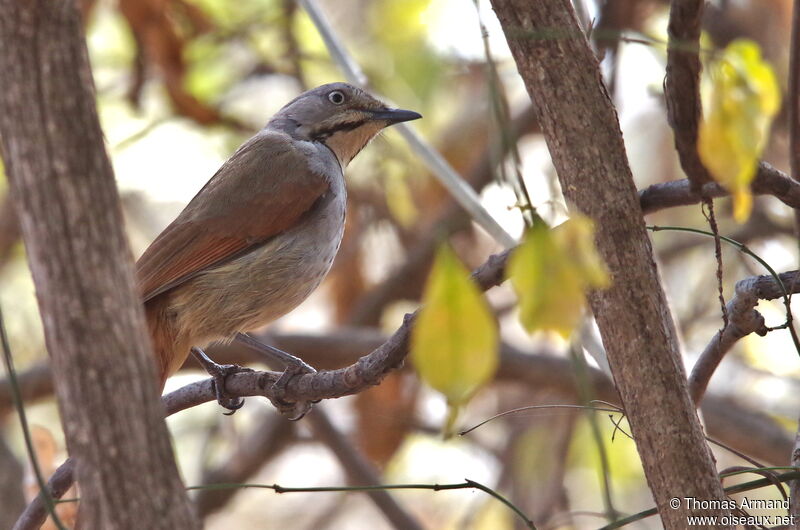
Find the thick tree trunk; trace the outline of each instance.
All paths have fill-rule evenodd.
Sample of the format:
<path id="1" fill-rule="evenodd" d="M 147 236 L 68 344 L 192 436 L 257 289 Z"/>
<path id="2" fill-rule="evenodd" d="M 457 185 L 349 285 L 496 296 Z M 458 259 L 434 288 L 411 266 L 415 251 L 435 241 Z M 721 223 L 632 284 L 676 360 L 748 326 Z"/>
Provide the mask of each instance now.
<path id="1" fill-rule="evenodd" d="M 617 115 L 604 85 L 597 60 L 579 26 L 569 0 L 492 0 L 522 77 L 538 111 L 541 124 L 566 197 L 597 223 L 597 246 L 613 274 L 613 286 L 608 290 L 591 294 L 590 299 L 647 478 L 666 528 L 687 528 L 687 515 L 726 515 L 727 510 L 690 510 L 684 496 L 704 500 L 726 499 L 689 394 L 674 326 L 658 276 L 621 135 Z M 669 504 L 672 498 L 680 499 L 677 510 Z M 708 527 L 725 528 L 722 523 Z"/>
<path id="2" fill-rule="evenodd" d="M 197 527 L 174 461 L 158 395 L 155 372 L 141 306 L 134 288 L 133 272 L 111 165 L 105 152 L 103 138 L 95 110 L 93 84 L 78 10 L 71 0 L 0 0 L 0 70 L 3 80 L 0 95 L 0 138 L 5 162 L 26 245 L 55 376 L 56 390 L 70 454 L 78 460 L 77 476 L 81 487 L 81 518 L 84 529 L 180 529 Z"/>

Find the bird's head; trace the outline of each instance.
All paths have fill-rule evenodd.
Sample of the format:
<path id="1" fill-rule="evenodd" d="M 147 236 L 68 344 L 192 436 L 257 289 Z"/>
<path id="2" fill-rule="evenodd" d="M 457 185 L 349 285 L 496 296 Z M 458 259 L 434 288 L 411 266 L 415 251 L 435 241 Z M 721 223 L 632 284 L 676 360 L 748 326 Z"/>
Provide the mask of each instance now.
<path id="1" fill-rule="evenodd" d="M 343 168 L 346 166 L 377 133 L 387 126 L 397 123 L 421 118 L 420 114 L 412 111 L 390 108 L 361 89 L 345 83 L 332 83 L 317 87 L 302 94 L 287 104 L 270 120 L 268 127 L 283 131 L 299 139 L 324 143 L 337 157 Z"/>

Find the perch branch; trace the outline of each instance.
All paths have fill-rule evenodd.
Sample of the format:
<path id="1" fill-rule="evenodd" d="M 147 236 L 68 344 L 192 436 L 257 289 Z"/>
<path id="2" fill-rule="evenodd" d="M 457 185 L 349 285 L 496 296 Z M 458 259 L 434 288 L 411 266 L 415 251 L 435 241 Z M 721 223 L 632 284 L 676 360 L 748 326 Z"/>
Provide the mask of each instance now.
<path id="1" fill-rule="evenodd" d="M 391 371 L 401 366 L 407 354 L 411 327 L 416 313 L 407 315 L 399 329 L 382 344 L 369 354 L 361 358 L 346 368 L 298 376 L 290 380 L 281 396 L 277 396 L 273 386 L 282 374 L 274 372 L 245 372 L 231 375 L 226 381 L 226 390 L 231 397 L 263 396 L 269 398 L 279 398 L 288 401 L 314 401 L 339 397 L 354 394 L 370 386 L 376 385 Z M 211 378 L 187 385 L 162 397 L 166 416 L 194 406 L 216 399 Z M 503 282 L 505 267 L 511 250 L 507 250 L 499 254 L 493 255 L 482 265 L 473 271 L 472 278 L 483 291 Z M 30 530 L 39 527 L 34 525 L 20 526 L 20 521 L 36 521 L 45 515 L 44 506 L 34 501 L 25 509 L 14 530 Z M 51 490 L 55 499 L 64 483 L 72 481 L 74 475 L 70 458 L 56 473 L 49 483 L 55 485 Z"/>

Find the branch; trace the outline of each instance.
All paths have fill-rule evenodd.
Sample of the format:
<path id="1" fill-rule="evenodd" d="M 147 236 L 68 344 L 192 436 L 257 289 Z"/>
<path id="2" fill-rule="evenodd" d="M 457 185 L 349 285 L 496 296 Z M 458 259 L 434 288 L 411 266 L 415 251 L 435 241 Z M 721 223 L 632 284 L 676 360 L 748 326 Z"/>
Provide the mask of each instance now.
<path id="1" fill-rule="evenodd" d="M 701 408 L 707 423 L 708 435 L 723 441 L 737 450 L 774 465 L 782 464 L 792 445 L 792 441 L 779 423 L 773 418 L 728 399 L 710 395 L 703 400 Z M 567 359 L 550 354 L 531 354 L 506 344 L 502 347 L 500 364 L 496 377 L 498 382 L 522 384 L 525 388 L 538 388 L 563 398 L 568 402 L 579 403 L 579 394 L 571 362 Z M 325 337 L 290 336 L 287 341 L 295 346 L 304 346 L 303 358 L 324 359 L 330 343 Z M 612 380 L 599 370 L 590 367 L 587 375 L 599 399 L 615 403 L 620 398 Z M 54 498 L 59 498 L 72 484 L 73 459 L 68 459 L 50 480 L 48 486 Z M 346 332 L 333 341 L 333 352 L 338 351 L 338 344 L 348 337 L 355 351 L 372 346 L 375 340 L 374 332 Z M 27 508 L 24 517 L 28 522 L 38 515 L 43 521 L 46 514 L 44 506 L 37 498 Z M 14 530 L 30 530 L 39 527 L 31 524 L 27 526 L 17 526 Z M 245 455 L 245 462 L 252 461 Z"/>
<path id="2" fill-rule="evenodd" d="M 269 335 L 278 346 L 291 350 L 314 364 L 350 362 L 353 354 L 373 348 L 371 353 L 342 369 L 297 377 L 288 384 L 287 397 L 294 399 L 319 399 L 356 393 L 355 387 L 345 383 L 348 379 L 346 374 L 358 374 L 360 364 L 374 366 L 383 360 L 388 363 L 386 371 L 379 369 L 375 385 L 399 358 L 401 363 L 407 352 L 407 338 L 412 318 L 408 318 L 391 338 L 384 341 L 382 335 L 369 329 L 340 331 L 332 335 L 318 337 L 303 335 Z M 709 433 L 744 452 L 773 463 L 780 462 L 778 455 L 792 444 L 774 421 L 726 400 L 710 397 L 705 400 L 703 411 L 708 421 Z M 504 344 L 496 380 L 522 383 L 529 387 L 545 388 L 577 400 L 577 392 L 569 361 L 552 355 L 531 355 Z M 210 379 L 188 385 L 163 397 L 167 415 L 215 399 Z M 228 393 L 236 397 L 271 395 L 264 385 L 275 381 L 281 374 L 273 372 L 246 372 L 229 377 Z M 493 256 L 473 273 L 473 278 L 483 290 L 501 283 L 509 251 Z M 600 399 L 617 402 L 618 396 L 613 384 L 602 372 L 591 368 L 588 375 Z M 60 469 L 48 484 L 57 488 L 52 494 L 57 499 L 72 483 L 71 458 L 66 469 Z M 234 361 L 247 352 L 230 345 L 208 350 Z M 36 500 L 26 510 L 25 520 L 31 520 L 31 513 L 44 516 L 44 506 Z M 759 280 L 759 292 L 766 296 L 778 297 L 778 291 Z M 29 379 L 41 379 L 46 372 L 45 367 L 38 367 Z M 755 435 L 741 436 L 743 423 L 754 426 L 744 430 Z M 730 429 L 732 423 L 738 424 L 740 428 Z M 46 388 L 40 380 L 37 389 Z M 302 384 L 296 384 L 299 378 L 305 378 Z M 331 387 L 329 379 L 339 383 Z M 0 396 L 4 384 L 0 380 Z M 20 530 L 35 526 L 20 526 Z M 27 380 L 24 373 L 20 379 Z"/>
<path id="3" fill-rule="evenodd" d="M 760 162 L 757 174 L 751 186 L 753 192 L 757 194 L 768 194 L 774 196 L 789 206 L 796 209 L 800 208 L 800 184 L 766 162 Z"/>
<path id="4" fill-rule="evenodd" d="M 47 510 L 42 492 L 30 502 L 15 524 L 12 530 L 38 530 L 46 520 L 47 514 Z M 60 499 L 70 488 L 74 482 L 75 462 L 74 458 L 68 458 L 55 472 L 48 482 L 47 487 L 49 495 L 52 499 Z"/>
<path id="5" fill-rule="evenodd" d="M 778 288 L 777 284 L 772 276 L 759 276 L 747 278 L 736 283 L 734 296 L 728 303 L 729 325 L 717 332 L 701 354 L 693 369 L 689 379 L 690 394 L 696 406 L 701 402 L 709 381 L 722 359 L 740 339 L 754 332 L 762 336 L 766 335 L 768 331 L 763 317 L 755 308 L 760 299 L 769 300 L 782 297 L 783 293 Z M 785 286 L 793 285 L 797 271 L 780 274 Z"/>
<path id="6" fill-rule="evenodd" d="M 706 0 L 672 0 L 668 28 L 669 38 L 665 85 L 665 95 L 669 122 L 674 131 L 676 148 L 683 169 L 689 179 L 692 189 L 699 192 L 705 184 L 711 182 L 712 178 L 702 163 L 697 150 L 698 130 L 702 112 L 700 97 L 700 74 L 702 66 L 699 57 L 699 42 L 703 9 Z"/>
<path id="7" fill-rule="evenodd" d="M 665 209 L 675 207 L 693 205 L 702 201 L 702 194 L 713 198 L 729 196 L 728 191 L 720 185 L 714 182 L 705 184 L 699 194 L 692 191 L 691 182 L 687 179 L 682 179 L 652 185 L 639 191 L 640 204 L 644 214 L 650 214 Z"/>
<path id="8" fill-rule="evenodd" d="M 685 179 L 651 185 L 638 192 L 643 213 L 649 214 L 663 209 L 700 203 L 703 195 L 713 198 L 724 197 L 729 195 L 728 191 L 715 182 L 705 183 L 699 193 L 692 190 L 690 181 Z M 784 173 L 765 162 L 761 162 L 751 187 L 754 194 L 761 195 L 772 195 L 791 208 L 800 209 L 800 183 L 792 179 Z"/>
<path id="9" fill-rule="evenodd" d="M 401 366 L 408 352 L 411 327 L 417 312 L 407 315 L 399 329 L 377 348 L 351 365 L 340 369 L 300 375 L 293 378 L 287 384 L 281 399 L 291 402 L 312 401 L 337 398 L 357 393 L 368 387 L 376 385 L 391 371 Z M 278 398 L 272 386 L 282 374 L 277 372 L 244 372 L 231 375 L 226 381 L 226 391 L 233 397 L 263 396 L 269 399 Z M 215 399 L 215 395 L 210 379 L 190 384 L 163 397 L 168 415 Z M 510 254 L 509 250 L 493 255 L 481 266 L 473 271 L 472 278 L 480 288 L 484 291 L 503 282 L 505 266 Z"/>
<path id="10" fill-rule="evenodd" d="M 403 323 L 397 331 L 371 353 L 359 359 L 353 364 L 345 368 L 297 376 L 289 381 L 284 392 L 278 395 L 272 387 L 282 373 L 266 371 L 237 373 L 226 378 L 226 391 L 232 397 L 264 396 L 271 400 L 277 398 L 291 402 L 329 399 L 354 394 L 370 386 L 376 385 L 391 371 L 401 366 L 407 354 L 411 327 L 416 313 L 406 316 Z M 162 397 L 166 416 L 191 407 L 216 399 L 211 378 L 181 388 Z M 482 265 L 473 271 L 472 279 L 484 291 L 503 282 L 505 267 L 510 254 L 510 249 L 499 254 L 493 255 Z M 43 506 L 34 506 L 33 502 L 21 516 L 27 520 L 42 515 Z M 57 485 L 73 481 L 72 470 L 68 468 L 59 478 Z M 34 526 L 21 526 L 17 530 L 26 530 Z"/>

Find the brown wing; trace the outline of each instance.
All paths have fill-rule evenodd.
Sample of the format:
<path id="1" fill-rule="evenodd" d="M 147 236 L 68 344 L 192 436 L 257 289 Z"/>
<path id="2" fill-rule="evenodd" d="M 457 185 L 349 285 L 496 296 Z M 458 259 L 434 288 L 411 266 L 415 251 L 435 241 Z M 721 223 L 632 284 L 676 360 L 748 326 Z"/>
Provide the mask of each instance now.
<path id="1" fill-rule="evenodd" d="M 147 249 L 136 264 L 140 292 L 146 301 L 186 281 L 201 271 L 224 262 L 292 227 L 330 187 L 324 175 L 309 168 L 308 154 L 299 150 L 286 135 L 275 133 L 261 133 L 244 144 L 220 169 L 173 222 L 156 239 Z"/>

